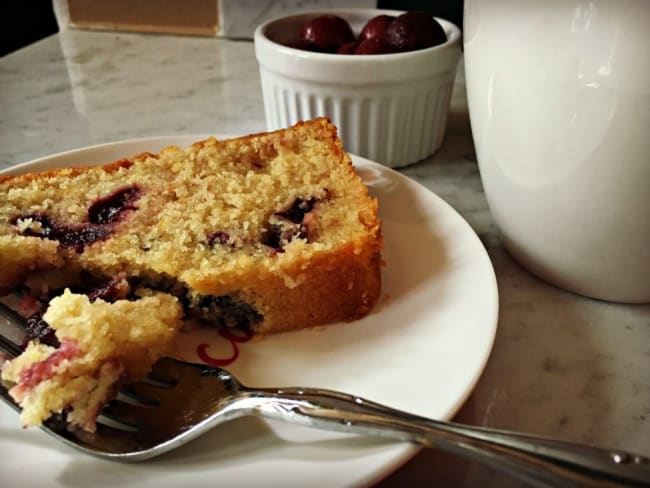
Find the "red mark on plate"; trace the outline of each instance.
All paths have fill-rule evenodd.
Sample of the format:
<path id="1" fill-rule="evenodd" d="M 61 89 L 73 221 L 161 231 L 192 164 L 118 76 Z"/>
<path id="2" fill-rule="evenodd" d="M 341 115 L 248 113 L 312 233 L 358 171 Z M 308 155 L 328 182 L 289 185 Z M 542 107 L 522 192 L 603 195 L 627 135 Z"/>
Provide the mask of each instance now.
<path id="1" fill-rule="evenodd" d="M 199 344 L 197 347 L 197 356 L 205 363 L 212 366 L 226 366 L 232 364 L 239 357 L 239 350 L 238 343 L 244 343 L 248 341 L 253 337 L 253 333 L 250 331 L 230 330 L 220 329 L 218 332 L 220 336 L 227 340 L 231 344 L 232 352 L 231 356 L 226 358 L 219 358 L 210 356 L 206 350 L 211 346 L 205 343 Z"/>

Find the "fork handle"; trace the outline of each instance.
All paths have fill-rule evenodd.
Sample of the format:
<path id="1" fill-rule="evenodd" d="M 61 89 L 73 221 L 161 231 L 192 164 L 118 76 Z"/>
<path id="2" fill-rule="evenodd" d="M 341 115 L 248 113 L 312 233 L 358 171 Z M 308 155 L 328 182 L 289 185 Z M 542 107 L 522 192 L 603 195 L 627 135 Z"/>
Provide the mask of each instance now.
<path id="1" fill-rule="evenodd" d="M 502 430 L 477 427 L 425 418 L 394 409 L 357 397 L 334 391 L 309 388 L 286 388 L 280 389 L 247 390 L 248 406 L 251 413 L 316 428 L 383 437 L 412 442 L 427 447 L 437 447 L 511 473 L 533 484 L 541 486 L 650 486 L 650 464 L 647 457 L 615 449 L 605 449 L 543 437 Z"/>

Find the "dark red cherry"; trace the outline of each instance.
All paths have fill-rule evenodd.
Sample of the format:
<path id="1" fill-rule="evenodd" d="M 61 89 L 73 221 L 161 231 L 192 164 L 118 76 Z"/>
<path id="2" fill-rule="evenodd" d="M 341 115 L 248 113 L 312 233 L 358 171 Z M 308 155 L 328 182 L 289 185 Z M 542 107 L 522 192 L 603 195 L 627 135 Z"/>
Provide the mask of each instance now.
<path id="1" fill-rule="evenodd" d="M 88 210 L 88 219 L 91 224 L 108 224 L 117 222 L 123 217 L 125 212 L 136 208 L 135 204 L 140 197 L 141 193 L 140 189 L 136 186 L 131 186 L 118 189 L 109 194 L 94 201 L 90 206 Z"/>
<path id="2" fill-rule="evenodd" d="M 34 231 L 28 228 L 23 231 L 22 235 L 57 241 L 64 247 L 74 247 L 77 251 L 82 252 L 84 246 L 108 237 L 111 231 L 110 226 L 95 224 L 81 224 L 69 225 L 63 224 L 53 219 L 42 213 L 32 213 L 34 214 L 22 215 L 14 218 L 12 223 L 14 224 L 20 220 L 30 219 L 40 225 L 38 231 Z"/>
<path id="3" fill-rule="evenodd" d="M 374 17 L 367 22 L 363 28 L 359 36 L 359 40 L 361 41 L 372 38 L 379 38 L 386 39 L 386 32 L 389 26 L 396 17 L 383 14 Z"/>
<path id="4" fill-rule="evenodd" d="M 395 52 L 393 46 L 383 39 L 376 37 L 363 40 L 354 51 L 354 54 L 363 55 L 367 55 L 384 54 L 391 53 Z"/>
<path id="5" fill-rule="evenodd" d="M 314 50 L 331 53 L 336 53 L 339 48 L 344 44 L 355 41 L 355 36 L 348 22 L 339 16 L 331 15 L 321 15 L 306 22 L 301 31 L 300 38 L 312 45 Z"/>
<path id="6" fill-rule="evenodd" d="M 358 42 L 351 42 L 344 44 L 337 50 L 337 54 L 354 54 L 356 49 L 358 45 Z"/>
<path id="7" fill-rule="evenodd" d="M 400 51 L 409 51 L 431 47 L 446 42 L 447 38 L 445 32 L 437 21 L 429 13 L 418 11 L 410 11 L 399 16 L 388 26 L 386 34 L 388 42 L 394 46 L 395 50 Z"/>

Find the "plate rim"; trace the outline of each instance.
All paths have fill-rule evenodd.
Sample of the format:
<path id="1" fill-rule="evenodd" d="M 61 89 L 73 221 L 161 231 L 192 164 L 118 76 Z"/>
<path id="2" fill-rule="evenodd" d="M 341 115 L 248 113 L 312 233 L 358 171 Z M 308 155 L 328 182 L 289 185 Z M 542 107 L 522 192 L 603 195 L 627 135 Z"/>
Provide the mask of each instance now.
<path id="1" fill-rule="evenodd" d="M 493 351 L 498 327 L 499 311 L 499 290 L 494 267 L 486 248 L 475 231 L 458 210 L 426 186 L 394 169 L 360 156 L 349 153 L 354 167 L 363 166 L 378 168 L 389 173 L 401 181 L 425 191 L 441 206 L 454 215 L 455 219 L 462 224 L 465 233 L 473 239 L 488 267 L 490 274 L 491 290 L 493 294 L 491 302 L 493 313 L 486 322 L 490 325 L 491 333 L 479 366 L 475 370 L 470 383 L 446 414 L 442 416 L 442 420 L 450 420 L 460 410 L 474 390 L 484 372 Z M 230 134 L 171 134 L 159 136 L 148 136 L 117 140 L 82 146 L 31 159 L 31 160 L 0 169 L 0 176 L 15 176 L 32 171 L 30 167 L 51 161 L 87 152 L 92 152 L 104 149 L 119 149 L 130 145 L 149 144 L 163 144 L 160 149 L 177 143 L 167 143 L 163 141 L 182 141 L 187 145 L 213 137 L 221 140 L 241 136 Z M 394 444 L 402 447 L 393 457 L 390 462 L 372 470 L 373 474 L 364 480 L 374 485 L 400 468 L 418 453 L 422 447 L 406 443 Z M 110 163 L 115 159 L 84 165 L 67 165 L 76 167 L 85 166 L 91 167 Z M 49 171 L 51 169 L 37 169 L 36 172 Z M 62 166 L 52 166 L 52 169 L 66 167 Z M 134 155 L 141 151 L 135 151 L 130 155 Z"/>

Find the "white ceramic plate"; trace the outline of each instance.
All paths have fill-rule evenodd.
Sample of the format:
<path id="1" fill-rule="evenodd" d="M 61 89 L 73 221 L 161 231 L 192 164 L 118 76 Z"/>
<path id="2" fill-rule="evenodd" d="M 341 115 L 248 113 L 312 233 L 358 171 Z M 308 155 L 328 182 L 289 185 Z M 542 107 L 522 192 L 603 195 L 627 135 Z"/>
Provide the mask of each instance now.
<path id="1" fill-rule="evenodd" d="M 450 419 L 476 384 L 491 350 L 497 324 L 498 300 L 494 271 L 486 252 L 473 230 L 448 204 L 419 184 L 384 166 L 356 157 L 353 161 L 372 192 L 379 200 L 385 243 L 383 278 L 384 297 L 372 313 L 360 321 L 268 337 L 256 342 L 238 343 L 239 356 L 228 368 L 247 384 L 261 386 L 316 386 L 346 391 L 401 409 L 438 419 Z M 273 421 L 245 418 L 221 426 L 188 446 L 150 462 L 131 466 L 95 460 L 63 447 L 38 429 L 21 430 L 16 413 L 4 405 L 0 405 L 0 468 L 3 487 L 52 486 L 82 487 L 92 480 L 93 487 L 259 486 L 351 486 L 377 481 L 417 452 L 412 445 L 311 430 Z M 142 151 L 154 152 L 171 143 L 184 147 L 203 137 L 195 136 L 149 138 L 90 147 L 39 159 L 11 169 L 12 173 L 109 162 Z M 212 356 L 230 356 L 232 346 L 213 332 L 186 341 L 190 355 L 198 339 L 211 345 L 206 351 Z"/>

